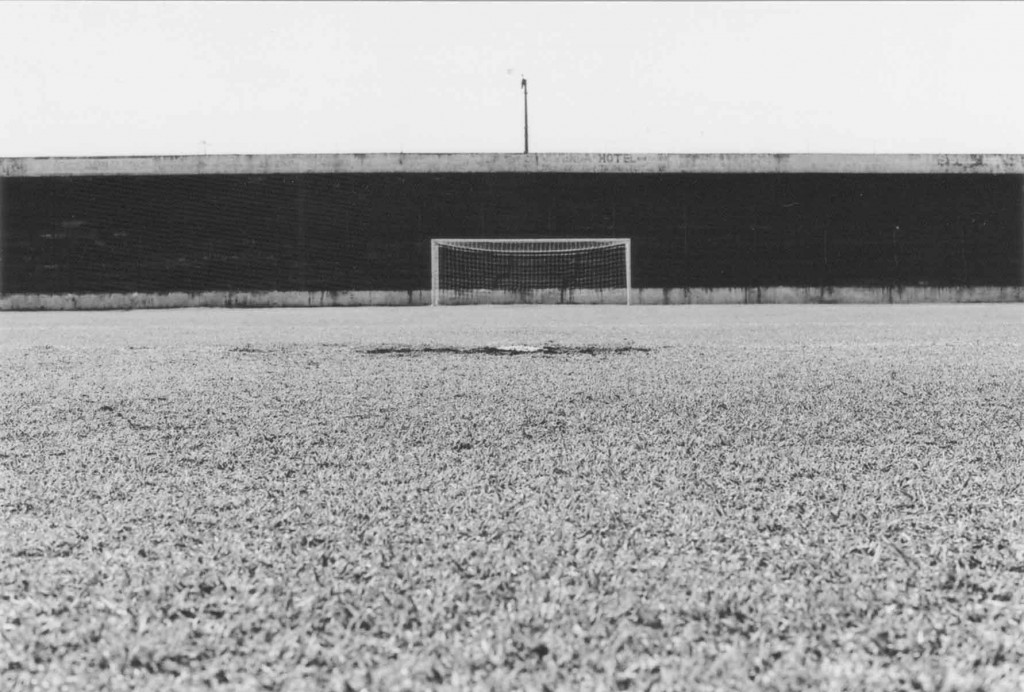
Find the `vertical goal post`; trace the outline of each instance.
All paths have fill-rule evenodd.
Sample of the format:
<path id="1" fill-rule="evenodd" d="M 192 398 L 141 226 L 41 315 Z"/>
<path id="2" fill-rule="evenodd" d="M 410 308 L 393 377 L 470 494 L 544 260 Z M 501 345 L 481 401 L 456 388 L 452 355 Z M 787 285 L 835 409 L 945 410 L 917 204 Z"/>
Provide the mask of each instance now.
<path id="1" fill-rule="evenodd" d="M 530 303 L 632 303 L 631 239 L 626 238 L 431 238 L 431 304 Z"/>

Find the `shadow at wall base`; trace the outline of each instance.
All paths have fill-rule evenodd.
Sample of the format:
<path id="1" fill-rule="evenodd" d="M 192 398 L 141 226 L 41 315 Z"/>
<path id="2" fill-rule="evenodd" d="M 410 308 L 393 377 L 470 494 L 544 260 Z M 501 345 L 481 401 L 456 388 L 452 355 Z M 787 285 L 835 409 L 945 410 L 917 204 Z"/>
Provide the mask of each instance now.
<path id="1" fill-rule="evenodd" d="M 308 292 L 300 291 L 236 292 L 214 291 L 197 293 L 15 294 L 0 296 L 0 310 L 111 310 L 201 307 L 235 307 L 244 308 L 277 307 L 396 306 L 430 306 L 432 293 L 428 290 L 411 291 L 370 291 Z M 747 304 L 914 303 L 973 303 L 1024 302 L 1024 286 L 1004 286 L 941 287 L 933 286 L 862 287 L 854 286 L 820 287 L 770 286 L 709 288 L 633 289 L 630 301 L 635 305 Z M 504 304 L 517 303 L 548 304 L 569 303 L 584 304 L 625 303 L 624 290 L 575 290 L 574 291 L 538 290 L 527 294 L 489 291 L 473 291 L 445 297 L 442 304 Z"/>
<path id="2" fill-rule="evenodd" d="M 424 291 L 261 291 L 231 292 L 225 291 L 149 293 L 61 294 L 15 294 L 0 296 L 0 310 L 111 310 L 198 307 L 241 308 L 288 307 L 384 306 L 430 305 L 430 290 Z"/>
<path id="3" fill-rule="evenodd" d="M 650 289 L 635 289 L 634 304 L 813 304 L 930 303 L 969 303 L 1024 302 L 1024 286 L 894 286 L 888 287 L 844 286 L 812 287 L 768 286 L 764 287 Z"/>

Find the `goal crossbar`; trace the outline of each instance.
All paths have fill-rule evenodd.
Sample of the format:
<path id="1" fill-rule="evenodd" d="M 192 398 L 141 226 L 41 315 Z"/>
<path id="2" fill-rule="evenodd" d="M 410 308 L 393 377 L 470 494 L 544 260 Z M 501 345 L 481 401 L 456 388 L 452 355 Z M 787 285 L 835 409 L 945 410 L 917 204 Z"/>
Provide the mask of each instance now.
<path id="1" fill-rule="evenodd" d="M 460 239 L 434 239 L 432 242 L 443 246 L 476 250 L 486 252 L 513 252 L 517 254 L 532 253 L 536 254 L 560 252 L 571 253 L 584 250 L 619 246 L 626 242 L 626 239 L 606 238 L 602 239 L 582 239 L 578 240 L 568 239 L 508 239 L 486 240 Z"/>

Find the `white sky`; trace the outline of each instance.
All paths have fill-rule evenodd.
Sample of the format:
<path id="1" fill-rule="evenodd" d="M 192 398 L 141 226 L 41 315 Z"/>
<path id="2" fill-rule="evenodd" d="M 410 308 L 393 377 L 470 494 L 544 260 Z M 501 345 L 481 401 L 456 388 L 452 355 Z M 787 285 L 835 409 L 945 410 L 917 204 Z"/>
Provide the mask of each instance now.
<path id="1" fill-rule="evenodd" d="M 316 3 L 0 2 L 0 156 L 123 155 L 221 153 L 522 151 L 522 74 L 529 80 L 531 152 L 817 152 L 1024 153 L 1024 3 L 933 2 L 517 3 Z"/>

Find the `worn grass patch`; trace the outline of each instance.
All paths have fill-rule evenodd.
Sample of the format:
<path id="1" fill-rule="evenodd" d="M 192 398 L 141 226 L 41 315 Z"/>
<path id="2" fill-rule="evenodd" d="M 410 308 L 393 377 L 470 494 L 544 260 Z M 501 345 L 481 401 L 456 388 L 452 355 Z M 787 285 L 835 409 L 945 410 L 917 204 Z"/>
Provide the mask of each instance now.
<path id="1" fill-rule="evenodd" d="M 593 356 L 607 354 L 643 353 L 650 352 L 650 348 L 634 346 L 603 346 L 599 345 L 579 346 L 565 346 L 553 344 L 532 345 L 528 344 L 510 344 L 506 345 L 491 345 L 475 347 L 449 347 L 427 346 L 420 347 L 400 346 L 385 346 L 366 349 L 362 352 L 372 355 L 405 355 L 438 354 L 493 355 L 500 356 L 537 355 L 586 355 Z"/>
<path id="2" fill-rule="evenodd" d="M 1024 682 L 1024 313 L 1019 306 L 551 309 L 170 311 L 155 313 L 1 315 L 0 430 L 0 688 L 162 689 L 207 686 L 279 689 L 481 688 L 1018 690 Z M 635 350 L 483 357 L 473 350 L 506 343 Z M 402 343 L 415 358 L 374 354 Z"/>

